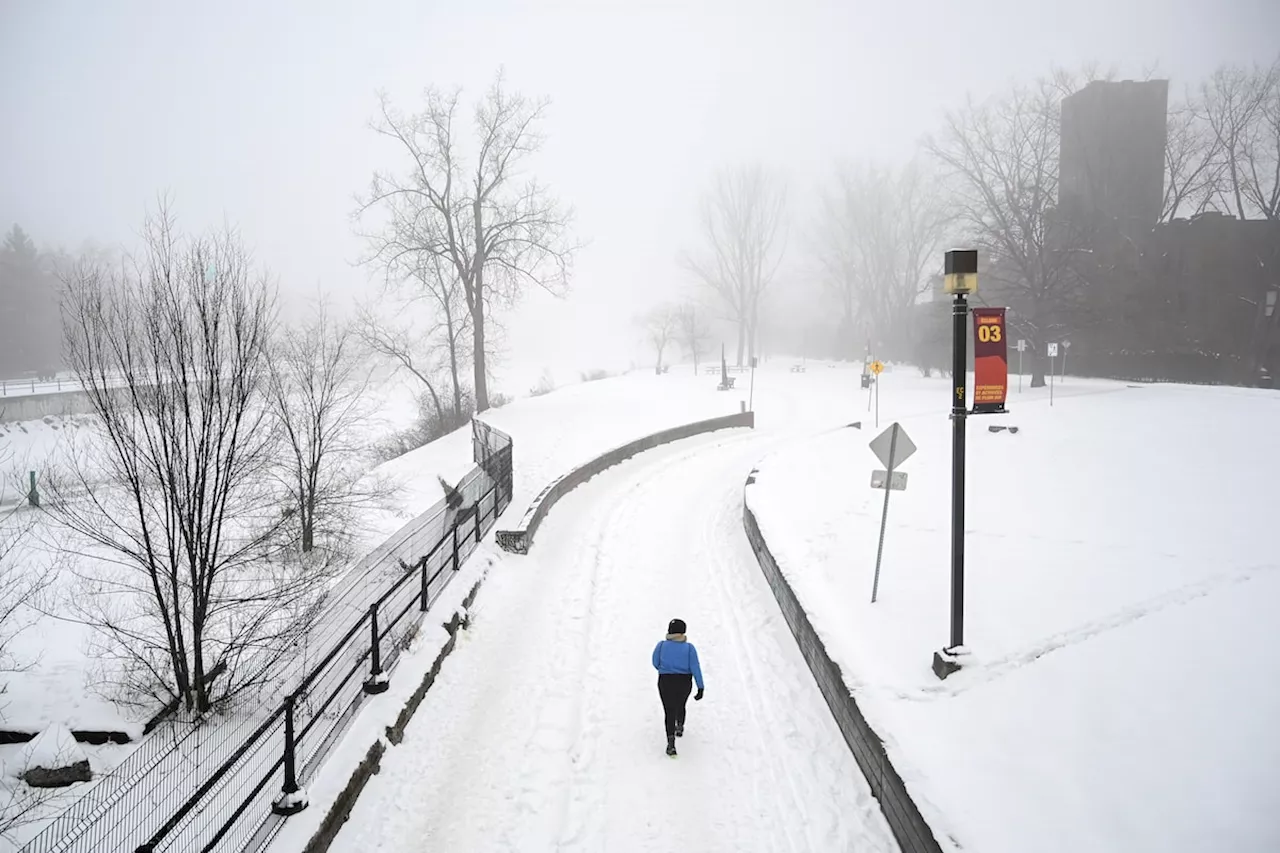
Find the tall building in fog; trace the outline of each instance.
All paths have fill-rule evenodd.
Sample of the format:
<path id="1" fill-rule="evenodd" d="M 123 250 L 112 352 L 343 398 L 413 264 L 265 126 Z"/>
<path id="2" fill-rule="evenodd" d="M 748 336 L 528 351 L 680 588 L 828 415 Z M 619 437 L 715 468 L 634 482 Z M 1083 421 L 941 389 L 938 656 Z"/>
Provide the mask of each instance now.
<path id="1" fill-rule="evenodd" d="M 1065 214 L 1100 224 L 1109 222 L 1122 233 L 1133 237 L 1150 231 L 1160 218 L 1163 200 L 1164 161 L 1167 130 L 1168 80 L 1142 81 L 1094 81 L 1063 100 L 1061 110 L 1059 205 Z"/>

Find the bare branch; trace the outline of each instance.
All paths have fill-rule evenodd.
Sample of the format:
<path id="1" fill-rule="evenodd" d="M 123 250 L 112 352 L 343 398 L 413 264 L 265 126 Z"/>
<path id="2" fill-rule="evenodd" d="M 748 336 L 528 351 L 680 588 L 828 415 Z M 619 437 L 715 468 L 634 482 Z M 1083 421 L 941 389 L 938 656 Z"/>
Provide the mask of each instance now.
<path id="1" fill-rule="evenodd" d="M 536 181 L 516 182 L 525 159 L 544 144 L 539 128 L 549 104 L 545 100 L 531 101 L 505 87 L 502 72 L 475 108 L 473 126 L 478 146 L 476 160 L 469 166 L 462 157 L 455 122 L 460 96 L 428 88 L 422 113 L 405 115 L 395 110 L 383 96 L 374 130 L 408 155 L 412 168 L 400 175 L 375 174 L 367 194 L 359 199 L 357 217 L 379 209 L 388 221 L 366 236 L 371 250 L 365 261 L 382 267 L 389 280 L 415 277 L 460 289 L 470 328 L 453 315 L 446 324 L 452 347 L 464 333 L 471 336 L 474 395 L 478 411 L 488 408 L 488 337 L 494 328 L 492 309 L 513 306 L 530 285 L 558 295 L 566 290 L 577 245 L 567 237 L 573 215 Z M 462 387 L 454 380 L 455 414 Z M 440 305 L 449 309 L 456 303 L 446 294 Z M 452 348 L 455 372 L 459 363 L 457 348 Z M 427 288 L 444 295 L 436 285 Z"/>
<path id="2" fill-rule="evenodd" d="M 738 324 L 737 364 L 743 364 L 744 356 L 754 355 L 762 298 L 772 281 L 782 257 L 783 228 L 786 205 L 786 188 L 782 179 L 768 172 L 760 164 L 723 171 L 716 175 L 701 202 L 700 217 L 704 247 L 699 255 L 684 254 L 685 267 L 720 301 L 728 318 Z"/>

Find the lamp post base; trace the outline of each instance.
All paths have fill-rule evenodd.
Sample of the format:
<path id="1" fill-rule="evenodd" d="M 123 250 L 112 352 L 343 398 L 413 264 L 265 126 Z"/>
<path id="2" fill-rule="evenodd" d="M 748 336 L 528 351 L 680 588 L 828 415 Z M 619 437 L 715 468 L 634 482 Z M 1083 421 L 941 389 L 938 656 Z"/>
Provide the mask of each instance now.
<path id="1" fill-rule="evenodd" d="M 943 649 L 934 653 L 932 664 L 932 670 L 938 679 L 943 680 L 962 669 L 968 653 L 964 647 L 960 646 L 947 649 Z"/>

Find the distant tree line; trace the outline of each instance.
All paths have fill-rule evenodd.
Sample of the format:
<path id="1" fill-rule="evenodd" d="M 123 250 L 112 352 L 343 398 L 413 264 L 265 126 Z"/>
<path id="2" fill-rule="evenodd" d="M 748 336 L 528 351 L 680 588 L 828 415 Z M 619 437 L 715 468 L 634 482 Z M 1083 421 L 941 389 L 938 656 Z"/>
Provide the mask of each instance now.
<path id="1" fill-rule="evenodd" d="M 1267 313 L 1256 284 L 1271 276 L 1271 287 L 1280 289 L 1280 240 L 1280 211 L 1280 58 L 1266 66 L 1227 65 L 1170 100 L 1164 158 L 1164 194 L 1158 218 L 1164 230 L 1128 238 L 1106 221 L 1068 214 L 1059 197 L 1062 100 L 1094 81 L 1114 78 L 1092 66 L 1073 73 L 1057 70 L 1033 82 L 969 101 L 949 113 L 904 166 L 853 159 L 837 165 L 802 236 L 785 293 L 775 287 L 787 232 L 784 182 L 759 165 L 726 170 L 711 181 L 700 207 L 701 248 L 683 254 L 701 303 L 738 330 L 738 362 L 755 353 L 759 329 L 773 326 L 776 336 L 809 354 L 850 359 L 875 356 L 917 363 L 924 372 L 950 368 L 947 305 L 927 297 L 940 281 L 942 251 L 951 244 L 979 248 L 984 283 L 977 302 L 1009 306 L 1012 336 L 1027 340 L 1032 387 L 1045 382 L 1047 344 L 1076 338 L 1081 367 L 1133 376 L 1154 370 L 1164 378 L 1214 376 L 1247 382 L 1266 360 Z M 1223 227 L 1218 237 L 1196 224 L 1196 239 L 1219 243 L 1204 252 L 1183 251 L 1190 232 L 1175 223 L 1218 213 L 1262 226 Z M 786 302 L 809 302 L 815 309 L 798 318 L 781 316 Z M 646 318 L 651 331 L 664 329 L 661 311 Z M 654 333 L 655 348 L 668 337 Z"/>
<path id="2" fill-rule="evenodd" d="M 0 247 L 0 378 L 9 379 L 30 376 L 52 376 L 62 365 L 59 311 L 60 284 L 53 269 L 59 256 L 54 253 L 39 251 L 33 239 L 16 223 L 5 235 Z"/>

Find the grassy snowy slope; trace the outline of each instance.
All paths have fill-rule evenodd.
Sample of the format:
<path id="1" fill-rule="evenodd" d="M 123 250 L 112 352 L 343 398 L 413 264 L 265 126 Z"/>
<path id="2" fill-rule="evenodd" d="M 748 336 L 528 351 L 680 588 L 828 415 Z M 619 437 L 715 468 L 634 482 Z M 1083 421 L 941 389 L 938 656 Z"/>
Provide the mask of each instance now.
<path id="1" fill-rule="evenodd" d="M 1273 545 L 1275 484 L 1280 482 L 1280 460 L 1269 449 L 1280 429 L 1280 396 L 1272 392 L 1168 385 L 1138 387 L 1068 378 L 1050 408 L 1046 390 L 1010 395 L 1011 415 L 969 418 L 966 640 L 974 661 L 941 684 L 929 669 L 932 652 L 948 642 L 950 478 L 950 434 L 944 381 L 900 378 L 896 395 L 883 388 L 881 427 L 898 418 L 920 450 L 904 464 L 909 488 L 892 494 L 878 602 L 869 603 L 884 492 L 869 488 L 870 471 L 881 466 L 867 446 L 875 430 L 829 432 L 766 458 L 747 497 L 780 564 L 938 835 L 983 852 L 1280 850 L 1280 831 L 1269 817 L 1280 804 L 1280 749 L 1270 731 L 1280 705 L 1269 652 L 1280 635 L 1269 606 L 1280 592 L 1280 562 Z M 989 433 L 990 424 L 1018 425 L 1019 433 Z"/>

